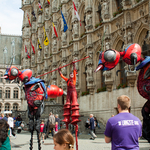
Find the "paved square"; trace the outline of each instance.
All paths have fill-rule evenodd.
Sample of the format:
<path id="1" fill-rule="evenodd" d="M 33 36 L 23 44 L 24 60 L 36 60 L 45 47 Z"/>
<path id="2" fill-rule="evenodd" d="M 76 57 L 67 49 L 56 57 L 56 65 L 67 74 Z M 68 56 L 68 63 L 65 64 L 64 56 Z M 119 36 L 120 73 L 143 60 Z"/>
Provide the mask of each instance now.
<path id="1" fill-rule="evenodd" d="M 78 141 L 79 145 L 79 150 L 111 150 L 111 144 L 106 144 L 104 140 L 104 135 L 102 134 L 98 134 L 96 139 L 94 140 L 90 140 L 90 135 L 86 134 L 80 134 L 79 137 Z M 12 146 L 12 150 L 28 150 L 29 148 L 30 137 L 30 133 L 28 132 L 22 132 L 21 134 L 17 134 L 17 138 L 16 139 L 13 137 L 9 138 L 11 139 Z M 54 146 L 52 137 L 51 137 L 47 139 L 46 139 L 44 143 L 45 144 L 41 144 L 42 150 L 53 150 Z M 139 143 L 140 147 L 140 150 L 149 150 L 150 148 L 150 144 L 145 140 L 141 139 Z M 33 150 L 38 150 L 38 148 L 36 132 L 34 132 L 33 143 Z M 76 150 L 76 148 L 74 149 Z"/>

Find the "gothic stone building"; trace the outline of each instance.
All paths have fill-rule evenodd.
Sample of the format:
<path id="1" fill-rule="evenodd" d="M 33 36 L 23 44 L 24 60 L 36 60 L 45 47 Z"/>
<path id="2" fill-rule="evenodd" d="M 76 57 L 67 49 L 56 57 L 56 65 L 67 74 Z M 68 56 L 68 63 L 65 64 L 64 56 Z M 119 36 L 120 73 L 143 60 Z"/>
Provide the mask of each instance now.
<path id="1" fill-rule="evenodd" d="M 138 72 L 125 74 L 125 70 L 127 67 L 121 59 L 116 68 L 110 71 L 106 72 L 101 71 L 94 73 L 98 63 L 99 51 L 103 51 L 110 48 L 114 49 L 118 51 L 123 51 L 130 43 L 138 43 L 142 48 L 142 56 L 150 55 L 149 46 L 150 37 L 149 33 L 150 25 L 150 2 L 147 0 L 74 0 L 79 15 L 81 20 L 81 26 L 74 12 L 73 4 L 73 0 L 52 0 L 49 6 L 46 0 L 40 0 L 42 7 L 42 12 L 38 6 L 38 0 L 22 0 L 22 6 L 21 8 L 24 12 L 22 31 L 22 37 L 23 41 L 21 60 L 24 69 L 29 68 L 33 71 L 33 75 L 36 77 L 47 72 L 76 60 L 83 58 L 87 55 L 91 57 L 75 64 L 78 72 L 76 87 L 78 94 L 78 102 L 80 105 L 80 114 L 85 115 L 92 113 L 105 124 L 108 118 L 110 118 L 112 114 L 117 114 L 117 104 L 116 100 L 119 95 L 126 94 L 132 99 L 131 112 L 142 120 L 141 109 L 146 100 L 140 96 L 137 90 L 137 80 Z M 51 79 L 49 84 L 54 84 L 65 90 L 67 90 L 66 82 L 60 77 L 57 71 L 41 77 L 43 79 L 47 82 Z M 68 27 L 67 32 L 63 32 L 63 21 L 61 15 L 61 10 L 65 17 Z M 62 69 L 62 73 L 66 76 L 69 76 L 70 71 L 73 69 L 71 65 Z M 44 34 L 43 25 L 50 42 L 48 46 L 44 46 Z M 32 59 L 28 59 L 24 49 L 25 45 L 26 45 Z M 65 102 L 65 97 L 61 97 L 56 99 L 57 102 L 61 104 Z M 58 39 L 54 32 L 52 22 L 54 23 L 58 34 Z M 30 38 L 36 50 L 34 55 L 30 42 Z M 37 39 L 39 39 L 42 47 L 42 52 L 38 48 L 38 44 Z M 27 13 L 29 16 L 32 26 L 29 26 Z M 33 9 L 35 13 L 36 19 L 32 14 Z M 120 70 L 117 77 L 116 74 L 116 70 Z"/>
<path id="2" fill-rule="evenodd" d="M 0 29 L 0 54 L 1 52 L 0 59 L 0 77 L 4 76 L 6 69 L 6 68 L 10 66 L 10 64 L 17 66 L 20 70 L 21 68 L 21 54 L 22 42 L 22 38 L 21 36 L 11 35 L 1 34 L 1 27 Z M 18 84 L 7 81 L 4 79 L 0 78 L 0 112 L 7 111 L 16 110 L 20 110 L 21 108 L 21 95 L 20 88 L 16 85 Z"/>

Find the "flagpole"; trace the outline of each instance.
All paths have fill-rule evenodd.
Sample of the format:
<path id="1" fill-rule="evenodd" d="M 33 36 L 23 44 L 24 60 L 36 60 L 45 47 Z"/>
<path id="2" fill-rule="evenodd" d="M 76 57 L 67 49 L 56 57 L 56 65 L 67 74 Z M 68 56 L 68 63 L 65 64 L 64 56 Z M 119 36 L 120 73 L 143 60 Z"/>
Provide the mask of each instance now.
<path id="1" fill-rule="evenodd" d="M 58 70 L 59 69 L 57 68 L 51 71 L 36 77 L 37 78 L 38 78 L 45 75 L 53 72 Z M 89 58 L 91 56 L 86 56 L 88 57 L 85 57 L 76 61 L 73 62 L 75 63 L 85 59 Z M 73 63 L 70 63 L 61 67 L 59 67 L 59 68 L 63 68 L 72 64 Z"/>

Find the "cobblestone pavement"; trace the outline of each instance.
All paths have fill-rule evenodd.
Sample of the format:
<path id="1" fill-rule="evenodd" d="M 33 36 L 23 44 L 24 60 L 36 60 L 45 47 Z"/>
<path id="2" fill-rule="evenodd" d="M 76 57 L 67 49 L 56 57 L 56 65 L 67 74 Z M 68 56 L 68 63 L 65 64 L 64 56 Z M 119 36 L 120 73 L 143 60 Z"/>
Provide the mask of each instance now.
<path id="1" fill-rule="evenodd" d="M 104 135 L 102 134 L 98 134 L 96 139 L 94 140 L 90 140 L 90 135 L 86 134 L 80 134 L 79 137 L 78 141 L 79 145 L 78 150 L 111 150 L 111 144 L 106 144 L 104 140 Z M 29 149 L 30 133 L 26 132 L 24 132 L 20 134 L 17 134 L 17 138 L 11 137 L 12 150 L 27 150 Z M 44 144 L 41 144 L 42 150 L 53 150 L 54 144 L 53 146 L 53 141 L 52 137 L 50 137 L 45 140 Z M 139 143 L 140 147 L 140 150 L 149 150 L 150 148 L 150 144 L 145 140 L 141 139 Z M 33 139 L 33 150 L 38 150 L 38 147 L 36 134 L 35 132 Z"/>

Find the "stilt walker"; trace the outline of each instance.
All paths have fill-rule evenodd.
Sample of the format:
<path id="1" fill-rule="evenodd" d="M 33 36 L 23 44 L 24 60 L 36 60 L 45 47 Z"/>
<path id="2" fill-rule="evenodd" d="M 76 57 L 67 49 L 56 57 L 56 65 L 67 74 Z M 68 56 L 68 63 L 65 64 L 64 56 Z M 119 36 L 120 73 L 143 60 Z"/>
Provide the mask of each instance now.
<path id="1" fill-rule="evenodd" d="M 77 135 L 78 131 L 78 127 L 77 123 L 81 121 L 78 118 L 80 117 L 79 112 L 79 105 L 77 101 L 77 97 L 76 84 L 76 76 L 77 72 L 75 66 L 75 62 L 72 62 L 73 66 L 73 72 L 70 73 L 69 78 L 69 79 L 63 76 L 63 75 L 60 70 L 60 68 L 58 68 L 58 71 L 60 75 L 67 83 L 67 95 L 66 102 L 63 109 L 64 109 L 64 115 L 63 113 L 64 119 L 62 121 L 66 123 L 66 127 L 68 130 L 68 124 L 71 122 L 71 124 L 75 126 L 75 130 L 76 142 L 76 150 L 78 150 L 78 139 Z M 72 120 L 72 121 L 70 120 L 70 116 Z M 72 111 L 72 115 L 71 115 L 71 111 Z"/>
<path id="2" fill-rule="evenodd" d="M 29 149 L 32 150 L 33 148 L 33 137 L 34 129 L 37 133 L 37 138 L 38 146 L 38 150 L 41 150 L 41 145 L 39 136 L 40 130 L 40 117 L 44 110 L 44 99 L 48 97 L 55 98 L 63 95 L 64 91 L 55 85 L 51 85 L 47 87 L 45 85 L 45 81 L 41 79 L 32 77 L 32 72 L 30 69 L 26 69 L 22 71 L 18 71 L 20 70 L 15 66 L 9 66 L 11 67 L 7 68 L 5 74 L 3 78 L 10 81 L 15 79 L 18 78 L 18 82 L 21 81 L 22 83 L 21 88 L 23 85 L 23 87 L 25 94 L 26 99 L 28 104 L 28 110 L 29 126 L 29 130 L 31 134 L 30 145 Z"/>

